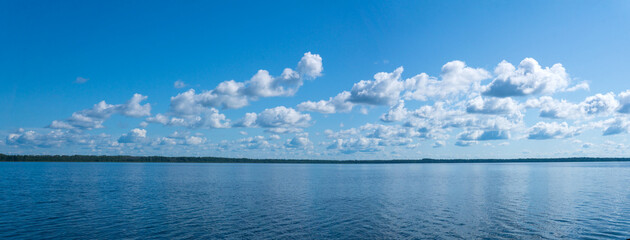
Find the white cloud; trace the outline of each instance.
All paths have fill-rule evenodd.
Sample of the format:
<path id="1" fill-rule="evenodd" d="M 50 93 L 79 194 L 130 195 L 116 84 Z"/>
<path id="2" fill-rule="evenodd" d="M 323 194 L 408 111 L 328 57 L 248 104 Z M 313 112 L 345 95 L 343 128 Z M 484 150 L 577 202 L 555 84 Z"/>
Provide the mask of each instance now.
<path id="1" fill-rule="evenodd" d="M 490 74 L 486 70 L 467 67 L 464 62 L 458 61 L 453 61 L 446 64 L 442 67 L 441 80 L 431 77 L 424 73 L 405 80 L 401 80 L 401 75 L 403 71 L 403 67 L 399 67 L 390 73 L 380 72 L 374 75 L 374 80 L 363 80 L 355 83 L 349 93 L 344 91 L 335 97 L 328 100 L 321 100 L 317 102 L 309 101 L 299 104 L 298 109 L 306 111 L 314 111 L 325 113 L 346 112 L 350 111 L 355 104 L 372 105 L 393 105 L 398 103 L 402 92 L 405 99 L 424 100 L 435 97 L 441 97 L 452 96 L 479 89 L 481 80 L 489 78 Z M 367 113 L 367 108 L 361 111 Z"/>
<path id="2" fill-rule="evenodd" d="M 477 141 L 472 141 L 460 140 L 455 143 L 456 146 L 465 147 L 471 146 L 478 143 Z"/>
<path id="3" fill-rule="evenodd" d="M 525 106 L 529 108 L 539 108 L 540 112 L 539 116 L 545 118 L 561 119 L 566 118 L 579 118 L 583 116 L 583 115 L 578 104 L 570 103 L 563 99 L 561 100 L 556 100 L 549 96 L 544 96 L 539 98 L 529 99 L 526 101 Z"/>
<path id="4" fill-rule="evenodd" d="M 422 137 L 421 133 L 412 128 L 407 128 L 397 125 L 392 125 L 372 124 L 368 123 L 360 127 L 343 130 L 335 132 L 331 130 L 327 130 L 324 132 L 328 138 L 333 139 L 333 143 L 329 145 L 328 149 L 337 151 L 348 154 L 356 152 L 372 152 L 384 150 L 384 146 L 401 146 L 414 147 L 413 138 Z"/>
<path id="5" fill-rule="evenodd" d="M 220 113 L 216 108 L 191 108 L 189 109 L 180 109 L 182 112 L 172 112 L 170 117 L 162 114 L 157 114 L 154 116 L 146 119 L 147 122 L 156 123 L 172 126 L 181 126 L 193 129 L 198 128 L 230 128 L 230 121 L 225 115 Z"/>
<path id="6" fill-rule="evenodd" d="M 500 114 L 521 115 L 519 108 L 518 103 L 511 98 L 500 98 L 490 97 L 485 99 L 480 96 L 476 97 L 477 98 L 472 99 L 467 102 L 466 110 L 468 113 L 491 114 Z"/>
<path id="7" fill-rule="evenodd" d="M 354 105 L 349 99 L 351 95 L 349 91 L 344 91 L 335 96 L 328 99 L 330 100 L 321 100 L 316 102 L 310 101 L 303 102 L 298 104 L 297 108 L 301 111 L 307 111 L 318 112 L 326 114 L 330 114 L 340 112 L 347 112 L 351 111 Z"/>
<path id="8" fill-rule="evenodd" d="M 225 115 L 220 113 L 217 109 L 205 107 L 198 101 L 195 99 L 201 95 L 196 95 L 194 90 L 191 89 L 174 97 L 171 97 L 170 112 L 166 114 L 157 114 L 146 119 L 146 122 L 157 123 L 173 126 L 181 126 L 189 128 L 226 128 L 230 127 L 230 122 Z"/>
<path id="9" fill-rule="evenodd" d="M 47 127 L 58 129 L 86 129 L 103 128 L 103 122 L 114 114 L 119 114 L 131 117 L 141 117 L 150 115 L 151 107 L 149 103 L 140 106 L 141 101 L 146 101 L 147 97 L 136 93 L 131 99 L 124 104 L 112 105 L 102 101 L 96 104 L 90 109 L 83 110 L 73 113 L 71 117 L 65 120 L 55 120 Z"/>
<path id="10" fill-rule="evenodd" d="M 517 68 L 507 61 L 502 61 L 495 69 L 496 78 L 488 85 L 484 87 L 483 95 L 499 97 L 518 96 L 537 94 L 551 94 L 555 92 L 564 90 L 568 87 L 570 80 L 569 76 L 564 67 L 560 64 L 555 64 L 550 68 L 548 67 L 542 68 L 537 61 L 531 58 L 526 58 L 522 60 Z"/>
<path id="11" fill-rule="evenodd" d="M 597 94 L 593 96 L 588 97 L 580 104 L 580 108 L 585 114 L 594 115 L 605 115 L 613 113 L 619 106 L 619 102 L 615 98 L 615 94 L 611 92 L 606 94 Z"/>
<path id="12" fill-rule="evenodd" d="M 399 81 L 403 70 L 402 66 L 390 73 L 380 72 L 374 75 L 374 80 L 363 80 L 355 83 L 351 90 L 351 95 L 349 100 L 354 103 L 359 103 L 371 105 L 394 105 L 398 100 L 400 93 L 404 88 L 403 83 Z"/>
<path id="13" fill-rule="evenodd" d="M 580 129 L 573 127 L 569 126 L 566 122 L 559 123 L 555 122 L 539 122 L 528 130 L 528 139 L 539 140 L 549 139 L 564 138 L 572 137 L 580 134 Z"/>
<path id="14" fill-rule="evenodd" d="M 630 122 L 627 118 L 623 118 L 619 117 L 617 118 L 613 118 L 606 120 L 603 121 L 599 123 L 596 123 L 596 125 L 600 125 L 604 128 L 603 133 L 604 136 L 620 134 L 621 133 L 626 133 L 630 132 Z"/>
<path id="15" fill-rule="evenodd" d="M 119 143 L 135 143 L 140 142 L 146 139 L 146 135 L 147 131 L 144 129 L 140 129 L 136 128 L 134 129 L 133 129 L 129 132 L 122 135 L 118 140 Z"/>
<path id="16" fill-rule="evenodd" d="M 509 131 L 503 130 L 468 130 L 470 131 L 465 131 L 458 134 L 457 138 L 458 140 L 467 141 L 477 141 L 496 140 L 500 140 L 509 139 L 510 135 Z"/>
<path id="17" fill-rule="evenodd" d="M 411 99 L 425 101 L 434 98 L 442 99 L 442 98 L 450 96 L 452 97 L 464 93 L 479 89 L 481 80 L 490 78 L 491 75 L 486 70 L 479 68 L 474 68 L 468 67 L 463 61 L 451 61 L 442 66 L 441 76 L 441 80 L 430 76 L 426 73 L 422 73 L 411 78 L 405 80 L 405 88 L 407 91 L 404 95 L 406 99 Z"/>
<path id="18" fill-rule="evenodd" d="M 118 105 L 120 113 L 123 115 L 137 118 L 146 116 L 150 116 L 151 107 L 149 103 L 143 105 L 139 104 L 149 98 L 148 97 L 136 93 L 126 104 Z"/>
<path id="19" fill-rule="evenodd" d="M 183 139 L 188 136 L 190 135 L 190 133 L 186 131 L 175 131 L 167 136 L 170 138 L 179 139 Z"/>
<path id="20" fill-rule="evenodd" d="M 618 112 L 627 114 L 630 113 L 630 90 L 627 90 L 618 94 L 618 98 L 620 105 L 620 109 L 619 107 Z"/>
<path id="21" fill-rule="evenodd" d="M 267 70 L 259 70 L 249 81 L 243 82 L 237 82 L 233 80 L 226 81 L 219 83 L 215 89 L 197 94 L 194 89 L 191 89 L 172 97 L 169 112 L 165 114 L 158 114 L 147 119 L 147 122 L 161 123 L 165 125 L 182 126 L 190 128 L 225 128 L 230 126 L 229 121 L 223 114 L 220 114 L 216 108 L 231 109 L 244 107 L 251 101 L 263 97 L 286 96 L 292 96 L 303 84 L 304 77 L 310 78 L 314 78 L 321 75 L 322 67 L 321 58 L 318 54 L 304 53 L 304 55 L 298 64 L 298 72 L 286 67 L 280 76 L 276 77 L 271 76 Z M 246 121 L 257 116 L 251 114 L 242 121 L 236 124 L 238 126 L 246 127 L 255 123 Z"/>
<path id="22" fill-rule="evenodd" d="M 585 81 L 584 81 L 577 84 L 576 85 L 566 89 L 565 91 L 567 92 L 571 92 L 579 90 L 590 90 L 590 88 L 589 84 Z"/>
<path id="23" fill-rule="evenodd" d="M 532 108 L 540 108 L 540 117 L 560 119 L 569 118 L 577 119 L 593 115 L 600 116 L 607 116 L 612 114 L 619 109 L 620 104 L 616 99 L 614 93 L 607 93 L 605 94 L 598 94 L 588 97 L 583 101 L 577 104 L 568 102 L 564 99 L 560 100 L 556 100 L 549 96 L 544 96 L 537 99 L 530 99 L 525 103 L 525 107 Z"/>
<path id="24" fill-rule="evenodd" d="M 439 140 L 437 142 L 436 140 L 432 146 L 434 148 L 438 148 L 442 147 L 446 144 L 445 141 Z"/>
<path id="25" fill-rule="evenodd" d="M 412 128 L 408 128 L 402 127 L 398 125 L 392 125 L 372 124 L 368 123 L 358 128 L 362 131 L 367 132 L 366 137 L 376 138 L 383 139 L 403 138 L 418 137 L 422 135 L 419 132 Z"/>
<path id="26" fill-rule="evenodd" d="M 310 140 L 307 137 L 303 136 L 297 136 L 289 140 L 285 143 L 285 147 L 290 148 L 304 148 L 312 144 Z"/>
<path id="27" fill-rule="evenodd" d="M 375 152 L 380 151 L 384 148 L 379 145 L 381 139 L 369 138 L 351 138 L 347 139 L 337 139 L 333 140 L 333 143 L 328 146 L 328 150 L 337 150 L 345 154 L 349 154 L 357 152 Z"/>
<path id="28" fill-rule="evenodd" d="M 274 146 L 268 142 L 263 136 L 253 136 L 255 137 L 250 137 L 237 140 L 237 144 L 238 142 L 240 147 L 248 149 L 263 149 L 271 147 L 272 146 Z"/>
<path id="29" fill-rule="evenodd" d="M 154 142 L 154 144 L 159 145 L 177 145 L 177 141 L 175 139 L 167 137 L 158 137 Z"/>
<path id="30" fill-rule="evenodd" d="M 293 109 L 282 106 L 263 110 L 260 114 L 252 113 L 248 113 L 234 125 L 237 127 L 256 127 L 269 128 L 272 132 L 279 133 L 296 132 L 301 130 L 295 130 L 297 129 L 307 127 L 310 125 L 311 117 L 309 114 L 304 114 Z"/>
<path id="31" fill-rule="evenodd" d="M 187 84 L 186 84 L 181 80 L 176 80 L 173 85 L 173 87 L 178 89 L 183 88 L 187 86 Z"/>
<path id="32" fill-rule="evenodd" d="M 395 105 L 390 108 L 388 112 L 382 115 L 380 119 L 385 122 L 394 122 L 401 121 L 406 119 L 409 113 L 405 107 L 404 104 L 404 100 L 399 100 L 398 104 Z"/>
<path id="33" fill-rule="evenodd" d="M 323 71 L 322 60 L 322 58 L 317 54 L 312 54 L 311 52 L 307 52 L 298 63 L 298 65 L 297 69 L 300 74 L 300 75 L 305 76 L 311 78 L 313 78 L 321 76 L 321 72 Z"/>
<path id="34" fill-rule="evenodd" d="M 92 145 L 100 143 L 123 153 L 124 147 L 132 147 L 140 152 L 144 146 L 157 151 L 161 148 L 193 150 L 198 149 L 208 150 L 216 146 L 219 152 L 226 149 L 266 149 L 278 156 L 283 148 L 296 153 L 301 149 L 318 154 L 327 154 L 314 148 L 328 148 L 331 153 L 347 153 L 388 151 L 393 156 L 417 147 L 423 141 L 430 140 L 426 147 L 443 147 L 448 141 L 458 146 L 502 146 L 508 141 L 486 142 L 490 140 L 570 138 L 590 129 L 601 130 L 604 136 L 630 132 L 630 118 L 625 114 L 630 112 L 630 90 L 618 94 L 610 93 L 595 94 L 575 103 L 552 97 L 554 93 L 588 90 L 590 86 L 585 81 L 571 87 L 571 80 L 562 65 L 556 64 L 550 67 L 542 67 L 532 58 L 525 59 L 516 67 L 503 60 L 494 71 L 494 75 L 483 69 L 470 67 L 461 61 L 452 61 L 444 64 L 439 75 L 435 77 L 422 73 L 406 79 L 402 78 L 403 68 L 399 67 L 392 72 L 378 72 L 372 79 L 356 82 L 351 89 L 324 100 L 300 102 L 295 108 L 280 106 L 247 113 L 233 124 L 219 109 L 237 109 L 265 97 L 293 96 L 307 80 L 321 76 L 323 70 L 321 56 L 306 52 L 294 69 L 286 68 L 276 77 L 267 70 L 259 70 L 248 80 L 240 82 L 232 80 L 220 82 L 214 89 L 207 91 L 187 90 L 171 97 L 168 112 L 151 115 L 151 105 L 145 102 L 148 97 L 136 94 L 124 104 L 109 104 L 103 101 L 87 109 L 75 112 L 67 120 L 54 120 L 46 131 L 22 130 L 9 134 L 3 142 L 6 148 L 29 147 L 60 147 L 70 144 Z M 202 135 L 186 132 L 176 132 L 167 136 L 148 139 L 145 128 L 149 122 L 170 126 L 178 126 L 192 129 L 241 127 L 246 128 L 262 128 L 267 136 L 255 136 L 238 140 L 207 139 Z M 116 114 L 136 118 L 147 117 L 139 126 L 120 136 L 97 137 L 88 135 L 81 130 L 102 128 L 105 121 Z M 361 125 L 357 127 L 335 131 L 327 130 L 309 138 L 306 129 L 316 122 L 305 110 L 325 114 L 351 112 L 355 106 L 361 109 L 343 119 L 346 127 Z M 527 109 L 540 109 L 538 118 L 571 119 L 572 122 L 541 122 L 524 116 Z M 321 116 L 328 126 L 344 128 L 338 117 Z M 374 117 L 381 110 L 380 122 L 376 123 L 357 113 L 368 114 L 368 108 Z M 259 130 L 248 132 L 235 129 L 229 132 L 248 136 Z M 179 80 L 174 83 L 175 88 L 187 87 L 185 83 Z M 527 96 L 527 102 L 518 103 L 524 99 L 511 96 Z M 323 142 L 310 142 L 321 137 L 327 137 Z M 535 124 L 528 128 L 523 119 Z M 573 147 L 589 147 L 580 142 Z M 294 137 L 281 137 L 277 134 L 290 134 Z M 414 110 L 408 107 L 422 104 Z M 490 82 L 482 86 L 484 80 Z"/>
<path id="35" fill-rule="evenodd" d="M 304 55 L 298 64 L 298 71 L 289 68 L 285 68 L 280 76 L 275 77 L 270 75 L 267 70 L 258 70 L 256 74 L 248 81 L 242 82 L 237 82 L 233 80 L 226 81 L 219 83 L 215 89 L 197 94 L 192 89 L 184 93 L 179 94 L 171 99 L 171 112 L 178 112 L 183 108 L 199 108 L 197 107 L 232 109 L 241 108 L 249 104 L 249 101 L 253 101 L 263 97 L 290 96 L 294 95 L 303 84 L 303 78 L 314 78 L 321 75 L 322 67 L 322 59 L 318 54 L 304 53 Z"/>
<path id="36" fill-rule="evenodd" d="M 200 145 L 205 143 L 207 139 L 202 137 L 194 136 L 188 136 L 186 137 L 185 138 L 185 144 L 188 145 Z"/>
<path id="37" fill-rule="evenodd" d="M 277 134 L 297 133 L 299 133 L 305 131 L 301 128 L 289 127 L 277 127 L 275 128 L 269 128 L 265 129 L 265 132 Z"/>
<path id="38" fill-rule="evenodd" d="M 260 113 L 257 117 L 256 122 L 259 126 L 268 128 L 285 127 L 307 127 L 310 123 L 311 118 L 309 114 L 303 114 L 291 108 L 287 108 L 283 106 L 279 106 L 271 109 L 266 109 Z"/>
<path id="39" fill-rule="evenodd" d="M 245 116 L 236 123 L 235 122 L 234 127 L 245 127 L 247 128 L 252 127 L 256 127 L 257 114 L 255 113 L 246 113 Z"/>
<path id="40" fill-rule="evenodd" d="M 43 133 L 33 130 L 18 129 L 16 132 L 8 134 L 4 144 L 15 146 L 26 147 L 48 148 L 55 147 L 61 147 L 70 144 L 74 144 L 90 146 L 105 145 L 105 141 L 104 138 L 109 137 L 104 134 L 93 136 L 83 134 L 78 132 L 59 129 L 56 129 Z"/>

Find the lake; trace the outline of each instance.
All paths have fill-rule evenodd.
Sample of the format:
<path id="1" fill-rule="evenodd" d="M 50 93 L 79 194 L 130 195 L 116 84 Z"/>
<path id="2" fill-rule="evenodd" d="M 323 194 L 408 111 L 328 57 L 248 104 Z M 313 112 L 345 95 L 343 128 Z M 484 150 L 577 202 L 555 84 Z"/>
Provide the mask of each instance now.
<path id="1" fill-rule="evenodd" d="M 145 238 L 312 239 L 402 239 L 425 238 L 456 239 L 462 238 L 523 239 L 630 239 L 630 162 L 542 163 L 447 163 L 425 164 L 220 164 L 186 163 L 18 163 L 0 162 L 0 239 L 98 239 Z"/>

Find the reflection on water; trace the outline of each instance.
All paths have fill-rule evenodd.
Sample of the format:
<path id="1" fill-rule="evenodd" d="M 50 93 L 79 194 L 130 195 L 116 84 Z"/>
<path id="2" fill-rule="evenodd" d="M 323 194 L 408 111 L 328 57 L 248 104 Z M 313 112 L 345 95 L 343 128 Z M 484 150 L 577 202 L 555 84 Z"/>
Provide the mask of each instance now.
<path id="1" fill-rule="evenodd" d="M 156 163 L 0 163 L 0 238 L 28 239 L 59 238 L 225 238 L 451 238 L 569 238 L 611 238 L 624 239 L 630 236 L 630 163 L 515 163 L 493 164 L 392 164 L 323 165 L 313 164 L 180 164 Z"/>

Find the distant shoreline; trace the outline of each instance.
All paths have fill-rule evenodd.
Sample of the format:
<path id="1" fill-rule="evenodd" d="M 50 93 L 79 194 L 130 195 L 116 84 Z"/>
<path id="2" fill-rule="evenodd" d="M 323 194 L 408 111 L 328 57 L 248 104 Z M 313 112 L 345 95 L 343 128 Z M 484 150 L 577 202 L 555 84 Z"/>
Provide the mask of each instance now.
<path id="1" fill-rule="evenodd" d="M 174 157 L 152 156 L 110 156 L 106 155 L 102 156 L 92 155 L 10 155 L 0 154 L 0 162 L 107 162 L 148 163 L 152 162 L 159 163 L 255 163 L 277 163 L 300 164 L 397 164 L 420 163 L 525 163 L 548 162 L 630 162 L 630 158 L 596 158 L 586 157 L 564 158 L 529 158 L 507 159 L 432 159 L 426 158 L 413 160 L 409 159 L 375 160 L 326 160 L 304 159 L 263 159 L 241 158 L 201 157 Z"/>

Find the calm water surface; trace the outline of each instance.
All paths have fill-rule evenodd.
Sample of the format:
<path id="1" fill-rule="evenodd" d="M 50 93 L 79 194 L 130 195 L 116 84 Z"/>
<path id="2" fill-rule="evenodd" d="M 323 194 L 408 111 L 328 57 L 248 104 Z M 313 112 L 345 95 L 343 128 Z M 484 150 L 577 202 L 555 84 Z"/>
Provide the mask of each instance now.
<path id="1" fill-rule="evenodd" d="M 299 239 L 402 239 L 425 238 L 454 239 L 462 238 L 545 239 L 630 239 L 630 163 L 609 162 L 605 163 L 400 164 L 319 165 L 315 164 L 187 164 L 151 163 L 0 163 L 0 239 L 54 239 L 191 238 L 267 239 L 272 238 Z"/>

